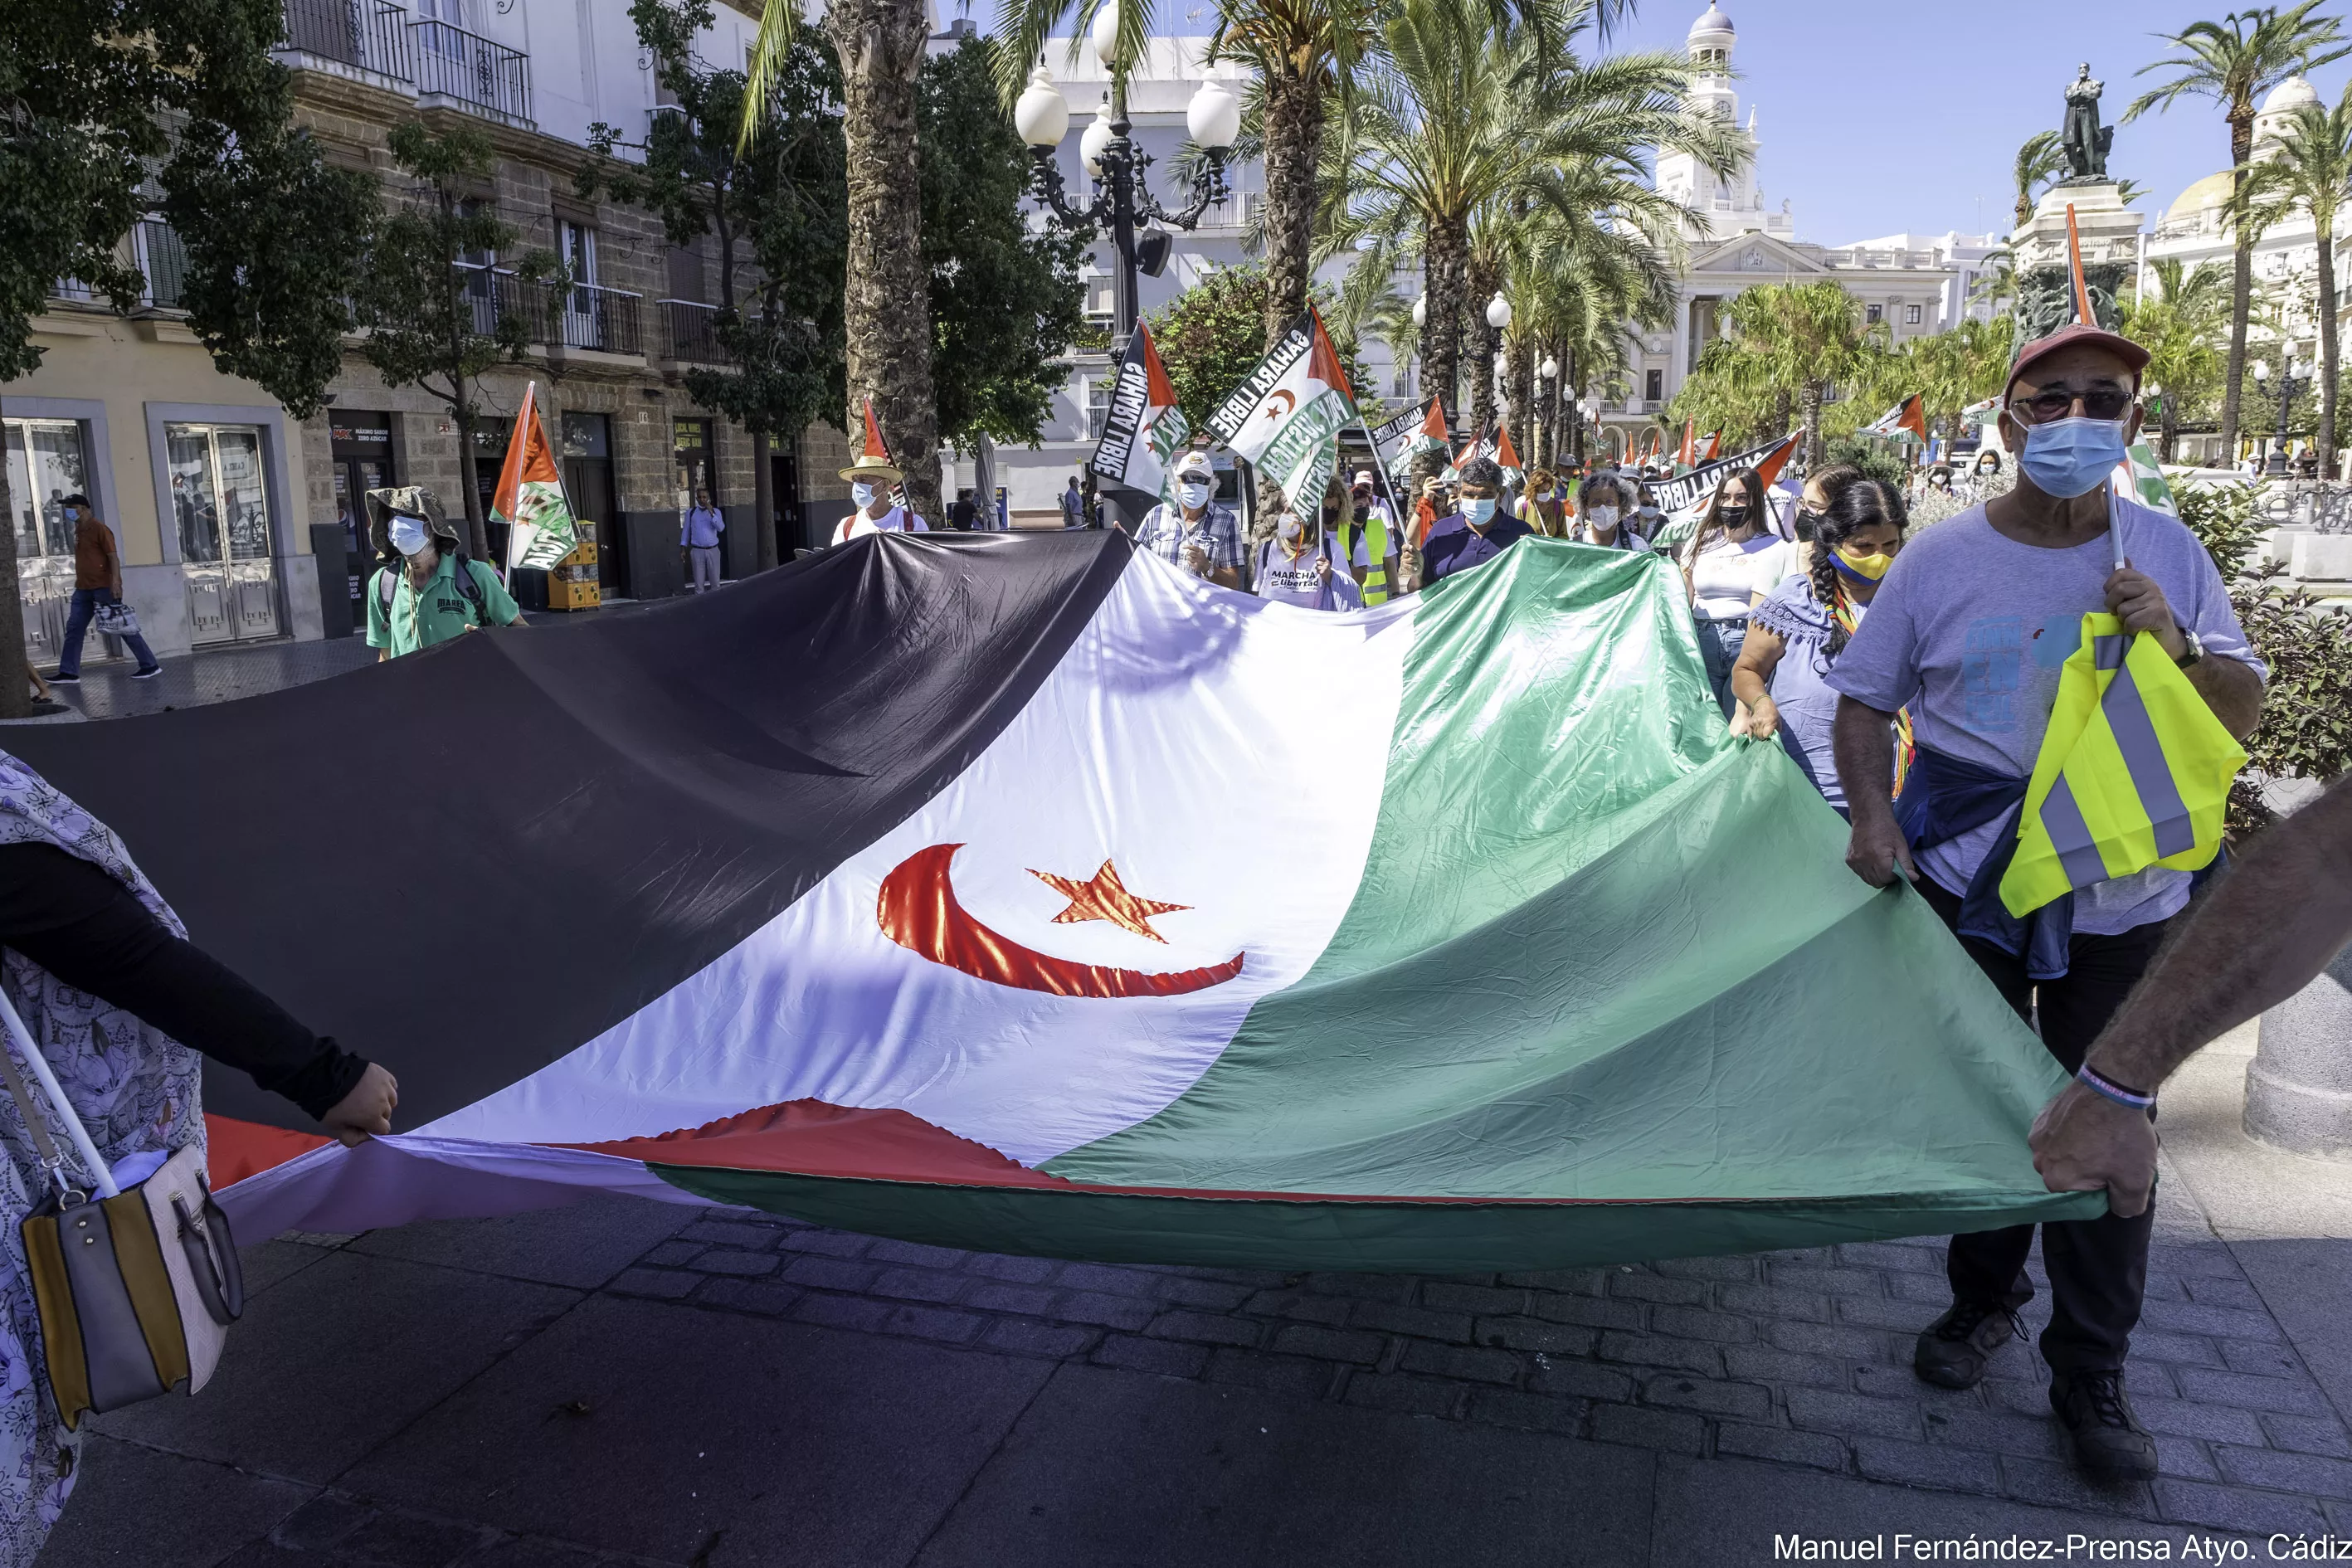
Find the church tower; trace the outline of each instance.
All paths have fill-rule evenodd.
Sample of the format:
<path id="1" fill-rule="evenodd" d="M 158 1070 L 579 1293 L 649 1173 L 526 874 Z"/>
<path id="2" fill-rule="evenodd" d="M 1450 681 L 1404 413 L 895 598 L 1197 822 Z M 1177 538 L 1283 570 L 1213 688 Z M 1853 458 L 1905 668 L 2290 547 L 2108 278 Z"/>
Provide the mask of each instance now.
<path id="1" fill-rule="evenodd" d="M 1767 215 L 1756 179 L 1756 119 L 1751 109 L 1746 127 L 1739 132 L 1746 148 L 1739 169 L 1728 177 L 1715 175 L 1686 153 L 1661 156 L 1657 167 L 1658 190 L 1699 213 L 1699 224 L 1686 226 L 1685 237 L 1699 244 L 1745 232 L 1766 231 L 1788 238 L 1791 221 L 1784 212 Z M 1711 5 L 1690 28 L 1685 43 L 1696 77 L 1689 95 L 1693 107 L 1729 125 L 1738 123 L 1738 103 L 1730 71 L 1737 30 L 1718 5 Z"/>

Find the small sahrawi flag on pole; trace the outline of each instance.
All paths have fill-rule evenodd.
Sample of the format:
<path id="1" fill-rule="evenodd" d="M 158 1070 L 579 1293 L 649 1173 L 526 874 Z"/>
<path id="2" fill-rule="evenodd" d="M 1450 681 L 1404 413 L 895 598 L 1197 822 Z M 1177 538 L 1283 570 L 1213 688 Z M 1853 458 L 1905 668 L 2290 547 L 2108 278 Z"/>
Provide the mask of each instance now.
<path id="1" fill-rule="evenodd" d="M 1867 428 L 1869 433 L 1884 436 L 1892 436 L 1907 431 L 1924 444 L 1927 439 L 1922 395 L 1914 394 L 1883 415 Z"/>
<path id="2" fill-rule="evenodd" d="M 1381 464 L 1391 476 L 1402 480 L 1409 474 L 1415 458 L 1427 451 L 1445 451 L 1450 441 L 1442 405 L 1434 395 L 1425 412 L 1410 408 L 1367 433 Z"/>
<path id="3" fill-rule="evenodd" d="M 573 514 L 563 491 L 560 473 L 537 409 L 534 384 L 529 384 L 514 426 L 491 505 L 491 519 L 509 527 L 506 563 L 509 572 L 518 567 L 547 569 L 559 565 L 579 544 Z"/>
<path id="4" fill-rule="evenodd" d="M 1306 316 L 1285 334 L 1246 380 L 1212 416 L 1209 427 L 1237 454 L 1262 470 L 1294 505 L 1313 511 L 1337 467 L 1338 436 L 1356 416 L 1352 392 L 1318 312 L 1311 306 Z"/>
<path id="5" fill-rule="evenodd" d="M 1192 434 L 1147 326 L 1139 323 L 1118 374 L 1104 431 L 1088 466 L 1099 479 L 1153 495 L 1164 501 L 1170 499 L 1170 478 L 1175 454 Z"/>

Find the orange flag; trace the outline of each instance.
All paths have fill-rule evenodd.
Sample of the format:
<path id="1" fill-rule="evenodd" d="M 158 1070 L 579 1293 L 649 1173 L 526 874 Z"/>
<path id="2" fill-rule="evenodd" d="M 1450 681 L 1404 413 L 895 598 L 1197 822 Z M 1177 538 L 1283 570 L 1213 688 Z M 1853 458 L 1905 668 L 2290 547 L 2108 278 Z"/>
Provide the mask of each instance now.
<path id="1" fill-rule="evenodd" d="M 536 407 L 535 383 L 530 383 L 517 416 L 491 504 L 491 520 L 508 526 L 507 567 L 551 568 L 570 556 L 578 544 L 576 523 L 562 489 L 561 474 Z"/>

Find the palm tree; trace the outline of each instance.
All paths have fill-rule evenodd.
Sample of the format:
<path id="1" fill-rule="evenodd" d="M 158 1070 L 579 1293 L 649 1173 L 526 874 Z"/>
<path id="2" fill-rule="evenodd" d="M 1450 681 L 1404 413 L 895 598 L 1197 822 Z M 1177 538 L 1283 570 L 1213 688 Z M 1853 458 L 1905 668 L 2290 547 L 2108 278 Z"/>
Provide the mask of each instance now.
<path id="1" fill-rule="evenodd" d="M 2332 110 L 2315 103 L 2299 106 L 2288 120 L 2279 140 L 2276 155 L 2262 164 L 2262 190 L 2256 203 L 2282 216 L 2285 207 L 2303 206 L 2313 221 L 2317 250 L 2317 297 L 2320 344 L 2319 478 L 2336 478 L 2336 413 L 2338 384 L 2337 308 L 2333 236 L 2337 218 L 2352 182 L 2352 86 Z"/>
<path id="2" fill-rule="evenodd" d="M 2157 286 L 2132 300 L 2123 312 L 2123 331 L 2149 352 L 2150 360 L 2143 374 L 2144 384 L 2159 389 L 2158 454 L 2162 462 L 2175 460 L 2180 410 L 2191 400 L 2202 396 L 2221 380 L 2224 361 L 2220 345 L 2229 311 L 2229 270 L 2215 262 L 2201 262 L 2191 271 L 2177 257 L 2152 260 L 2148 269 Z"/>
<path id="3" fill-rule="evenodd" d="M 1581 60 L 1574 47 L 1603 16 L 1594 0 L 1568 0 L 1553 45 L 1529 26 L 1496 26 L 1457 0 L 1397 0 L 1381 28 L 1381 53 L 1369 58 L 1338 112 L 1324 164 L 1327 183 L 1345 194 L 1345 208 L 1328 224 L 1322 244 L 1337 249 L 1369 241 L 1376 252 L 1420 257 L 1427 309 L 1421 345 L 1428 388 L 1450 398 L 1457 394 L 1465 313 L 1480 312 L 1501 277 L 1501 248 L 1480 247 L 1496 265 L 1484 292 L 1473 287 L 1474 230 L 1543 209 L 1612 235 L 1594 237 L 1662 276 L 1670 272 L 1687 211 L 1650 186 L 1650 151 L 1687 151 L 1717 172 L 1735 169 L 1743 146 L 1733 126 L 1685 112 L 1691 67 L 1680 55 L 1651 51 Z"/>
<path id="4" fill-rule="evenodd" d="M 2290 75 L 2315 68 L 2352 52 L 2336 18 L 2310 16 L 2321 0 L 2305 0 L 2287 9 L 2263 5 L 2229 14 L 2221 22 L 2199 21 L 2173 35 L 2159 35 L 2177 52 L 2140 68 L 2138 75 L 2167 69 L 2175 75 L 2133 101 L 2123 118 L 2126 124 L 2152 109 L 2163 110 L 2189 98 L 2209 98 L 2221 103 L 2230 133 L 2232 181 L 2231 208 L 2235 232 L 2229 346 L 2224 382 L 2221 436 L 2223 454 L 2234 452 L 2240 419 L 2255 231 L 2247 213 L 2253 121 L 2258 98 Z"/>
<path id="5" fill-rule="evenodd" d="M 1709 347 L 1676 402 L 1695 413 L 1707 398 L 1756 408 L 1769 403 L 1779 416 L 1792 398 L 1807 439 L 1808 464 L 1819 464 L 1826 446 L 1822 410 L 1833 387 L 1858 390 L 1878 372 L 1890 353 L 1888 327 L 1864 325 L 1862 303 L 1835 281 L 1761 285 L 1743 290 L 1725 309 L 1726 339 Z"/>
<path id="6" fill-rule="evenodd" d="M 2058 132 L 2047 130 L 2034 133 L 2019 148 L 2012 166 L 2016 197 L 2014 212 L 2016 227 L 2022 228 L 2031 221 L 2035 203 L 2041 194 L 2064 171 L 2066 164 Z"/>

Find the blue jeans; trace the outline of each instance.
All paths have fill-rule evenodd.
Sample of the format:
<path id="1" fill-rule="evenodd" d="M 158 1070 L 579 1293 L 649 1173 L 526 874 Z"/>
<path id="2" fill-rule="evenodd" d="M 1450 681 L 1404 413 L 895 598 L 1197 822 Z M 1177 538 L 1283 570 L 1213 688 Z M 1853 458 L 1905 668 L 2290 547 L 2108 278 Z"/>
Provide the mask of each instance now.
<path id="1" fill-rule="evenodd" d="M 64 639 L 58 668 L 59 675 L 79 676 L 84 639 L 99 606 L 115 602 L 111 591 L 102 588 L 77 589 L 72 594 Z M 121 638 L 131 649 L 142 672 L 157 667 L 158 661 L 142 637 L 135 633 Z"/>
<path id="2" fill-rule="evenodd" d="M 1727 721 L 1734 711 L 1737 703 L 1730 688 L 1731 674 L 1742 647 L 1748 621 L 1745 616 L 1732 619 L 1697 619 L 1696 626 L 1706 674 L 1715 696 Z"/>

